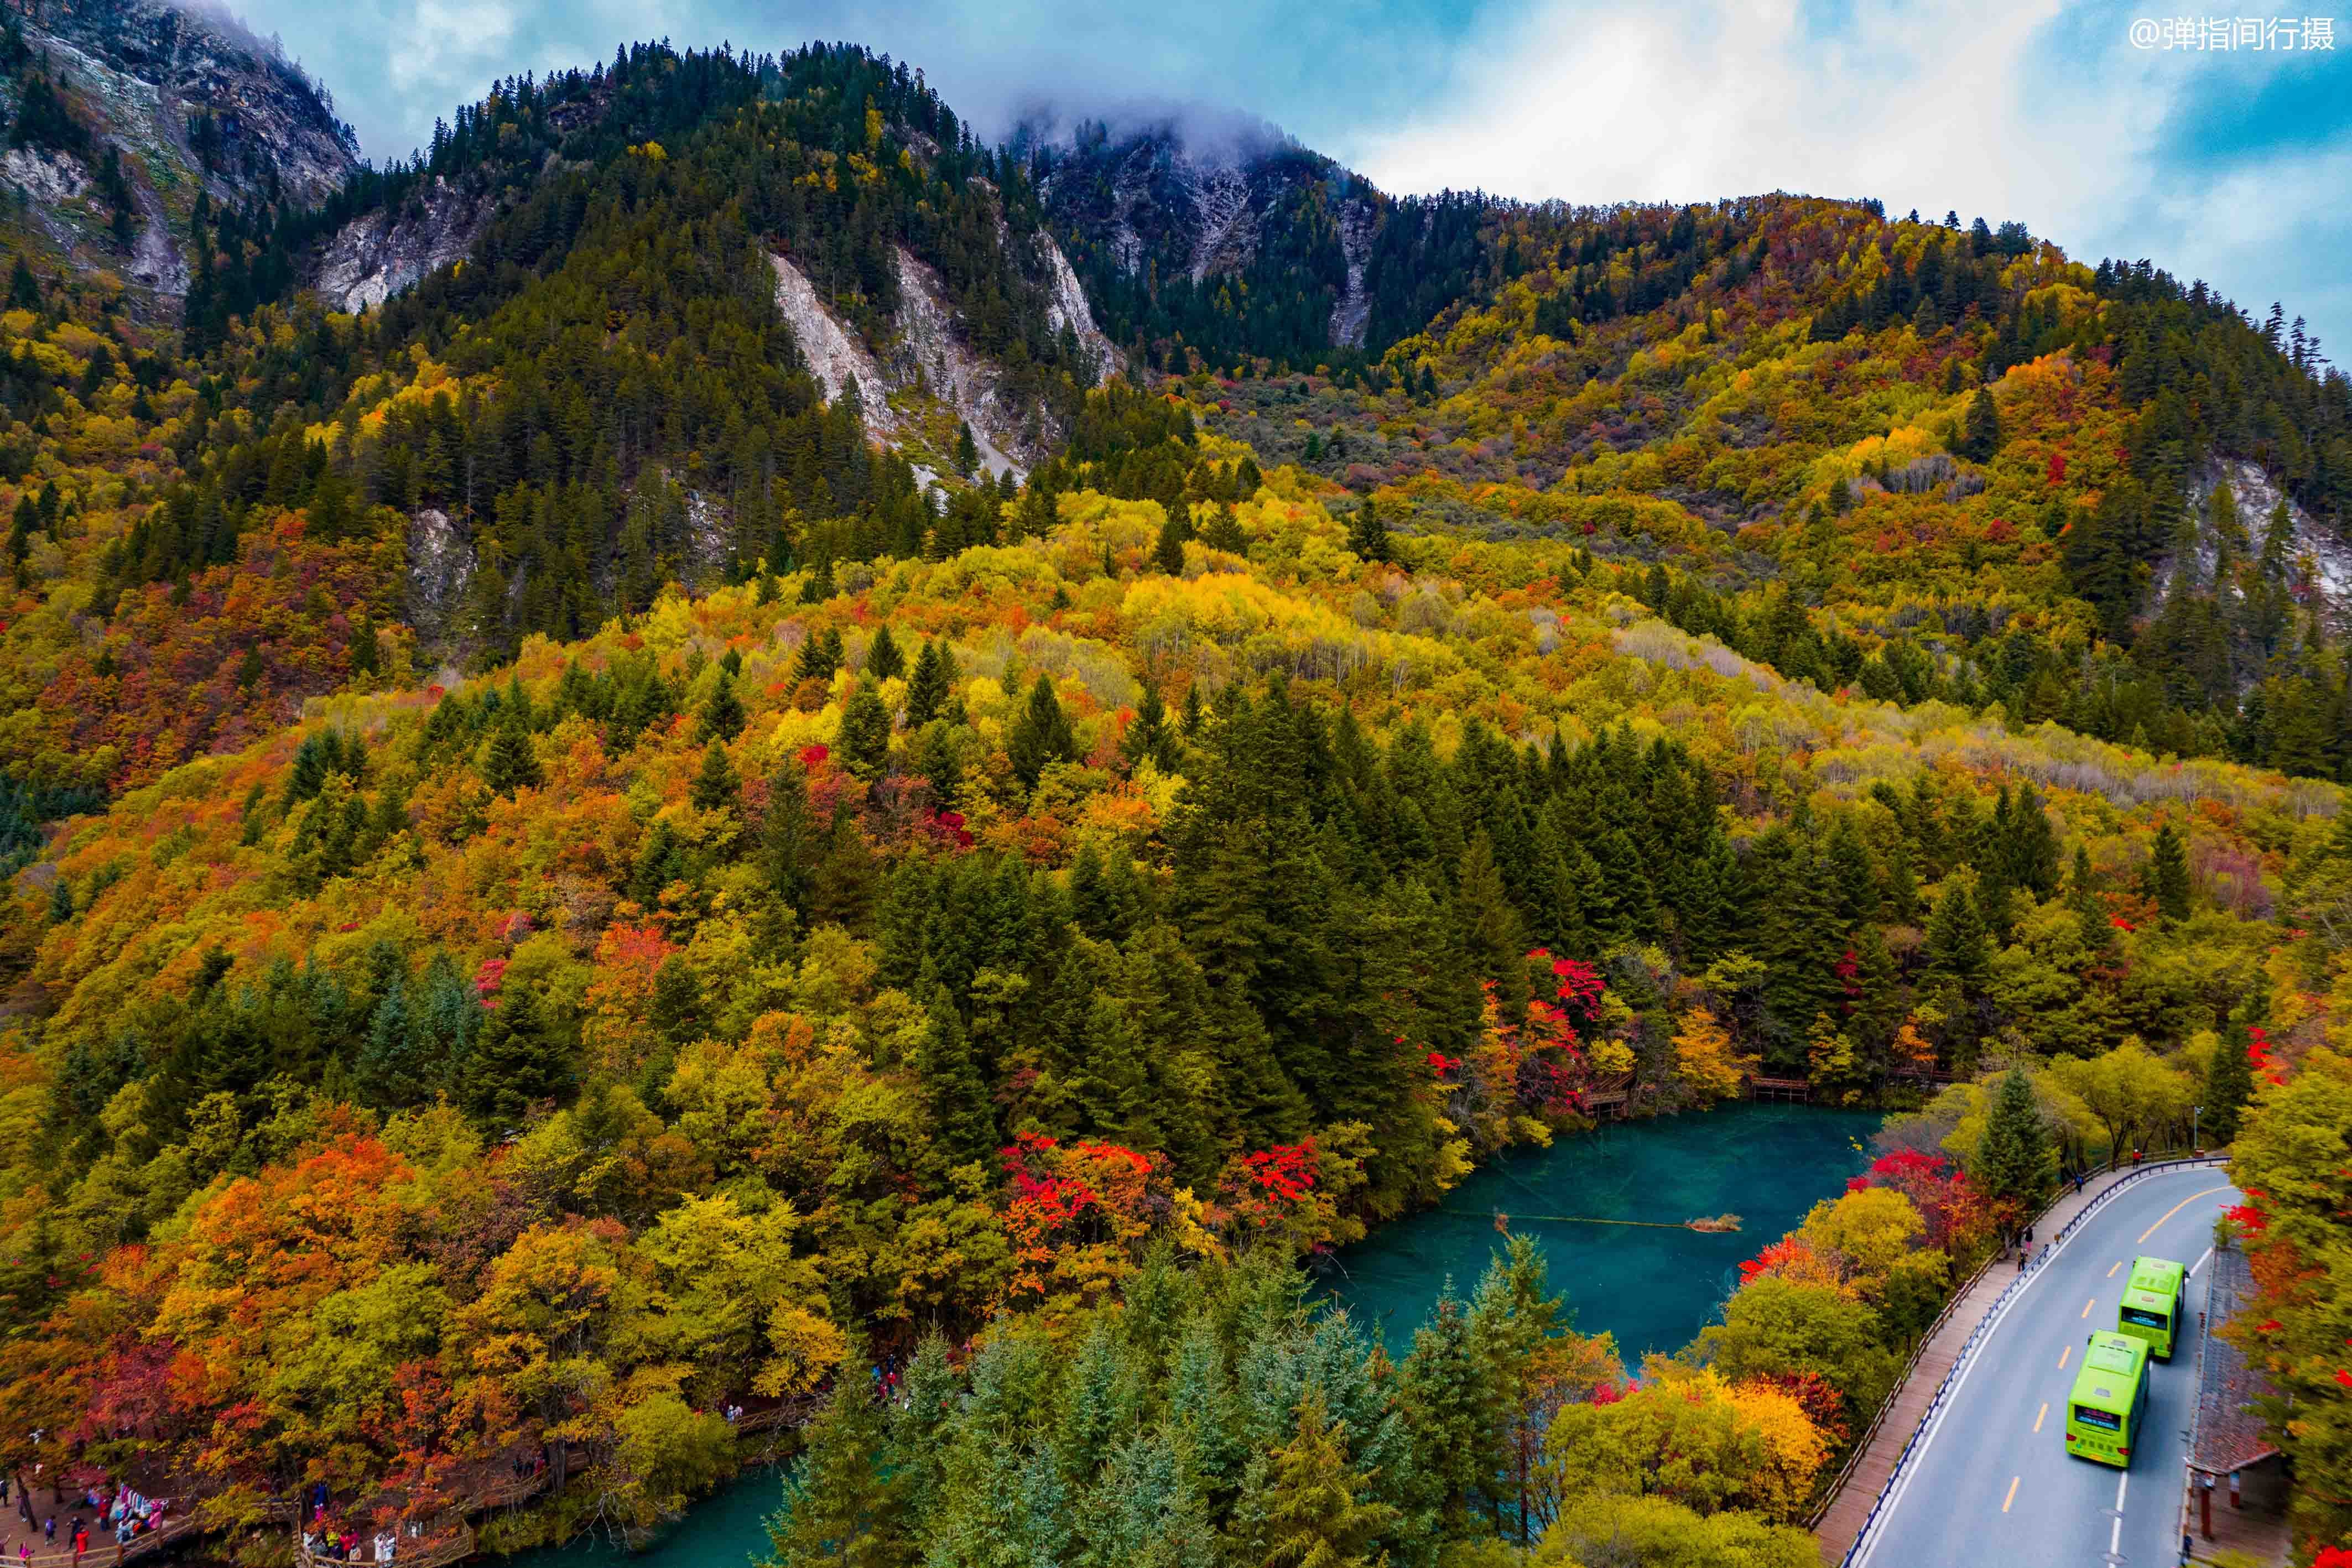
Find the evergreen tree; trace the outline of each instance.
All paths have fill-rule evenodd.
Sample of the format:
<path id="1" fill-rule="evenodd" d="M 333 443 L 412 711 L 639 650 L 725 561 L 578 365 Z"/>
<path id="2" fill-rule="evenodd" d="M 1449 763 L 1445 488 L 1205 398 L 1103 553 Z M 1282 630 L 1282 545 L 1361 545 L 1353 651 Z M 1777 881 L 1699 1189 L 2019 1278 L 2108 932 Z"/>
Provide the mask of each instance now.
<path id="1" fill-rule="evenodd" d="M 1130 723 L 1121 741 L 1121 753 L 1133 767 L 1149 758 L 1164 773 L 1176 770 L 1176 741 L 1156 686 L 1147 684 L 1134 720 Z"/>
<path id="2" fill-rule="evenodd" d="M 701 1034 L 705 1017 L 701 983 L 692 965 L 682 955 L 671 954 L 656 970 L 652 998 L 647 1011 L 647 1020 L 656 1035 L 673 1045 L 684 1045 Z"/>
<path id="3" fill-rule="evenodd" d="M 2054 1182 L 2054 1151 L 2032 1082 L 2021 1069 L 2012 1069 L 1997 1082 L 1970 1173 L 1976 1186 L 2019 1220 L 2036 1213 L 2049 1196 Z"/>
<path id="4" fill-rule="evenodd" d="M 1172 513 L 1162 524 L 1158 533 L 1154 552 L 1154 562 L 1158 569 L 1166 575 L 1181 577 L 1185 565 L 1184 543 L 1189 531 Z"/>
<path id="5" fill-rule="evenodd" d="M 1998 450 L 2002 439 L 1997 407 L 1989 389 L 1979 388 L 1967 405 L 1961 455 L 1978 462 L 1989 461 Z"/>
<path id="6" fill-rule="evenodd" d="M 1246 555 L 1248 540 L 1241 527 L 1234 507 L 1229 502 L 1219 502 L 1214 507 L 1206 527 L 1201 532 L 1202 542 L 1210 549 L 1236 555 Z"/>
<path id="7" fill-rule="evenodd" d="M 47 912 L 48 922 L 54 926 L 69 923 L 77 913 L 70 880 L 60 873 L 55 878 L 51 885 Z"/>
<path id="8" fill-rule="evenodd" d="M 1015 774 L 1025 787 L 1034 789 L 1045 768 L 1056 762 L 1076 762 L 1079 756 L 1076 736 L 1055 694 L 1050 677 L 1042 673 L 1035 678 L 1025 709 L 1014 726 L 1007 743 L 1007 753 Z"/>
<path id="9" fill-rule="evenodd" d="M 698 810 L 709 811 L 732 810 L 736 805 L 741 781 L 731 762 L 724 742 L 714 737 L 706 747 L 700 767 L 690 789 L 691 802 Z"/>
<path id="10" fill-rule="evenodd" d="M 915 746 L 915 769 L 929 784 L 934 807 L 940 810 L 956 810 L 963 794 L 963 768 L 961 747 L 950 725 L 936 719 L 922 729 Z"/>
<path id="11" fill-rule="evenodd" d="M 544 1022 L 541 1003 L 526 986 L 508 988 L 488 1015 L 460 1083 L 467 1107 L 494 1128 L 519 1126 L 534 1105 L 562 1093 L 572 1078 L 567 1054 Z"/>
<path id="12" fill-rule="evenodd" d="M 1349 517 L 1348 532 L 1348 548 L 1366 562 L 1388 562 L 1391 558 L 1389 530 L 1373 497 L 1368 495 Z"/>
<path id="13" fill-rule="evenodd" d="M 2233 1012 L 2215 1046 L 2209 1063 L 2202 1095 L 2202 1112 L 2198 1123 L 2200 1136 L 2210 1145 L 2223 1147 L 2235 1143 L 2255 1086 L 2252 1051 L 2253 1030 L 2268 1023 L 2267 987 L 2258 986 L 2257 991 Z"/>
<path id="14" fill-rule="evenodd" d="M 722 669 L 710 695 L 698 713 L 695 737 L 698 742 L 721 741 L 731 742 L 740 734 L 746 722 L 746 714 L 740 700 L 735 694 L 733 677 Z"/>
<path id="15" fill-rule="evenodd" d="M 915 1521 L 907 1516 L 900 1480 L 892 1465 L 883 1414 L 864 1376 L 844 1375 L 836 1379 L 833 1394 L 803 1433 L 804 1450 L 784 1482 L 782 1508 L 767 1521 L 772 1568 L 900 1568 L 916 1559 Z"/>
<path id="16" fill-rule="evenodd" d="M 1990 955 L 1986 924 L 1968 882 L 1958 876 L 1948 879 L 1931 913 L 1925 943 L 1925 956 L 1929 972 L 1948 977 L 1971 988 L 1982 982 Z"/>
<path id="17" fill-rule="evenodd" d="M 837 738 L 844 766 L 854 775 L 869 782 L 880 777 L 887 765 L 892 717 L 872 685 L 861 683 L 844 708 Z"/>
<path id="18" fill-rule="evenodd" d="M 1398 1399 L 1413 1436 L 1416 1478 L 1430 1490 L 1430 1500 L 1450 1535 L 1465 1531 L 1474 1509 L 1496 1479 L 1494 1437 L 1499 1413 L 1491 1369 L 1472 1337 L 1470 1322 L 1448 1279 L 1428 1320 L 1415 1333 L 1412 1348 L 1400 1370 Z"/>
<path id="19" fill-rule="evenodd" d="M 803 919 L 807 917 L 820 850 L 807 790 L 805 773 L 796 759 L 785 761 L 771 778 L 762 837 L 762 868 L 773 895 Z"/>
<path id="20" fill-rule="evenodd" d="M 1397 1509 L 1366 1494 L 1370 1479 L 1350 1468 L 1344 1445 L 1349 1431 L 1345 1423 L 1332 1421 L 1323 1388 L 1312 1385 L 1299 1402 L 1293 1439 L 1273 1453 L 1271 1473 L 1263 1506 L 1266 1550 L 1261 1561 L 1265 1568 L 1372 1568 L 1386 1556 L 1374 1551 L 1374 1542 L 1400 1521 Z"/>
<path id="21" fill-rule="evenodd" d="M 805 637 L 795 658 L 793 675 L 795 680 L 830 682 L 843 662 L 842 637 L 836 629 L 821 632 L 813 631 Z"/>
<path id="22" fill-rule="evenodd" d="M 906 667 L 904 656 L 888 626 L 886 624 L 878 629 L 866 652 L 864 673 L 877 682 L 896 678 L 903 674 Z"/>
<path id="23" fill-rule="evenodd" d="M 544 781 L 529 733 L 519 717 L 510 717 L 494 729 L 485 753 L 481 772 L 484 785 L 495 794 L 512 794 L 522 789 L 540 787 Z"/>
<path id="24" fill-rule="evenodd" d="M 2159 829 L 2152 845 L 2147 878 L 2147 892 L 2165 919 L 2176 922 L 2186 920 L 2191 912 L 2191 885 L 2185 848 L 2180 835 L 2168 822 Z"/>
<path id="25" fill-rule="evenodd" d="M 958 675 L 952 653 L 936 640 L 927 638 L 919 653 L 906 692 L 906 718 L 908 728 L 919 729 L 940 716 L 950 698 Z"/>
<path id="26" fill-rule="evenodd" d="M 994 1110 L 971 1051 L 964 1025 L 943 988 L 935 989 L 914 1064 L 941 1148 L 955 1161 L 982 1161 L 992 1157 L 998 1145 Z"/>
<path id="27" fill-rule="evenodd" d="M 632 865 L 627 884 L 628 895 L 649 909 L 658 904 L 663 891 L 687 875 L 687 863 L 668 818 L 657 818 L 640 841 L 637 855 Z"/>
<path id="28" fill-rule="evenodd" d="M 355 1066 L 355 1077 L 369 1103 L 381 1107 L 403 1107 L 422 1103 L 428 1095 L 430 1065 L 424 1058 L 421 1021 L 412 1016 L 404 977 L 394 974 L 370 1016 L 366 1039 Z"/>

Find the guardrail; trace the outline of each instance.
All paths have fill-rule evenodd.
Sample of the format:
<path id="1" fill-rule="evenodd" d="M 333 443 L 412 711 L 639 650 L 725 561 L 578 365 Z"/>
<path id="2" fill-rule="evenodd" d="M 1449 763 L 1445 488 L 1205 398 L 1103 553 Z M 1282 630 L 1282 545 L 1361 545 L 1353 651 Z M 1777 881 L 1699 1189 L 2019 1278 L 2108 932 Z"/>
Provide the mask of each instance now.
<path id="1" fill-rule="evenodd" d="M 2004 1304 L 2032 1279 L 2034 1269 L 2024 1270 L 1996 1297 L 1958 1352 L 1895 1463 L 1841 1563 L 1843 1568 L 1854 1563 L 1881 1517 L 1890 1493 L 1901 1479 L 1919 1443 L 1990 1327 L 1998 1322 Z M 2045 1260 L 2085 1221 L 2096 1215 L 2118 1194 L 2147 1176 L 2187 1168 L 2227 1166 L 2227 1155 L 2210 1155 L 2152 1162 L 2126 1169 L 2122 1178 L 2104 1187 L 2043 1246 L 2041 1255 Z M 1892 1408 L 1905 1384 L 1899 1380 L 1832 1485 L 1827 1499 L 1808 1521 L 1808 1527 L 1817 1530 Z M 1988 1260 L 1953 1296 L 1906 1367 L 1906 1381 L 1937 1333 L 1997 1260 Z M 2066 1197 L 2063 1193 L 2035 1216 L 2037 1222 Z"/>

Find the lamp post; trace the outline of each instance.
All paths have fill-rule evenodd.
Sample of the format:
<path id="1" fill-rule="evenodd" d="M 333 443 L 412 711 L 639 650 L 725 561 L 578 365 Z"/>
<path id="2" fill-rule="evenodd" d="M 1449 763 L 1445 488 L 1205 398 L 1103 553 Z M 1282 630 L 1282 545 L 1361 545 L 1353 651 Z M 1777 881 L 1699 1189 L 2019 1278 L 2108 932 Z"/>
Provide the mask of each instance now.
<path id="1" fill-rule="evenodd" d="M 2192 1135 L 2191 1151 L 2192 1156 L 2201 1153 L 2198 1139 L 2198 1130 L 2200 1119 L 2201 1115 L 2201 1105 L 2192 1105 Z"/>

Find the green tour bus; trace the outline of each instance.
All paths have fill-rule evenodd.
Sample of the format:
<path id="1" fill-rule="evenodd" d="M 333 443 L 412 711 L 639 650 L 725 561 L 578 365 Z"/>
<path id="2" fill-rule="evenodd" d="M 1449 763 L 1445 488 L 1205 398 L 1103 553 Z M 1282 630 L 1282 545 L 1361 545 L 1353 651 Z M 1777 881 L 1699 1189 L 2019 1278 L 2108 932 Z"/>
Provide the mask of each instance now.
<path id="1" fill-rule="evenodd" d="M 2145 1341 L 2115 1332 L 2091 1333 L 2069 1400 L 2065 1424 L 2065 1445 L 2068 1454 L 2127 1469 L 2136 1436 L 2145 1410 L 2148 1379 L 2148 1348 Z"/>
<path id="2" fill-rule="evenodd" d="M 2179 1325 L 2184 1292 L 2184 1268 L 2179 1261 L 2139 1256 L 2132 1261 L 2130 1273 L 2119 1301 L 2116 1332 L 2146 1341 L 2155 1357 L 2168 1361 L 2172 1356 Z"/>

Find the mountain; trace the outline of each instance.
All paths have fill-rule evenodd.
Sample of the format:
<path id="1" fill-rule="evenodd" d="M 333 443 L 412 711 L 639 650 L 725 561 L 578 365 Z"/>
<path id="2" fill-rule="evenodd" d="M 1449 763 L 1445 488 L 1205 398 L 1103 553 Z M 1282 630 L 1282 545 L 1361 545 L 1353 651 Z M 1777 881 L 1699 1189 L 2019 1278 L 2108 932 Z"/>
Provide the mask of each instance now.
<path id="1" fill-rule="evenodd" d="M 1047 115 L 1017 125 L 1009 150 L 1026 162 L 1051 225 L 1068 247 L 1109 335 L 1154 369 L 1227 366 L 1244 355 L 1307 365 L 1378 355 L 1465 293 L 1475 274 L 1480 216 L 1491 204 L 1478 195 L 1396 201 L 1328 159 L 1298 146 L 1269 125 L 1192 113 L 1121 126 L 1084 120 L 1064 131 Z"/>
<path id="2" fill-rule="evenodd" d="M 1612 1539 L 1631 1499 L 1699 1560 L 1808 1561 L 1800 1521 L 1946 1297 L 2041 1200 L 2055 1163 L 2273 1113 L 2254 1076 L 2328 1068 L 2352 1016 L 2352 691 L 2343 642 L 2352 390 L 2276 312 L 2260 321 L 2145 263 L 2085 265 L 2021 230 L 1782 193 L 1685 206 L 1391 196 L 1264 128 L 1036 123 L 992 147 L 908 65 L 842 44 L 768 55 L 633 44 L 593 69 L 503 79 L 407 160 L 301 184 L 302 147 L 339 146 L 326 98 L 225 24 L 140 60 L 236 59 L 289 115 L 164 216 L 185 288 L 119 288 L 104 239 L 16 231 L 0 325 L 0 502 L 9 513 L 0 695 L 0 1466 L 71 1461 L 191 1510 L 225 1552 L 283 1552 L 285 1505 L 308 1486 L 360 1531 L 478 1514 L 486 1548 L 654 1529 L 742 1463 L 770 1424 L 804 1425 L 779 1561 L 1238 1561 L 1517 1562 L 1537 1495 L 1574 1541 Z M 1306 1300 L 1299 1262 L 1447 1194 L 1477 1162 L 1589 1130 L 1599 1114 L 1700 1112 L 1748 1081 L 1896 1114 L 1872 1175 L 1760 1253 L 1707 1336 L 1631 1382 L 1612 1344 L 1568 1333 L 1524 1244 L 1392 1360 Z M 16 63 L 11 134 L 147 189 L 60 43 L 61 12 Z"/>
<path id="3" fill-rule="evenodd" d="M 8 143 L 0 175 L 22 200 L 4 235 L 12 248 L 72 274 L 108 274 L 128 281 L 136 300 L 176 298 L 189 283 L 188 227 L 200 195 L 213 203 L 284 202 L 307 206 L 330 197 L 357 168 L 355 136 L 335 118 L 328 91 L 222 9 L 151 0 L 55 0 L 10 16 L 0 38 Z"/>

